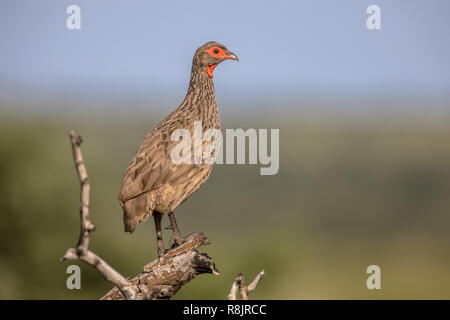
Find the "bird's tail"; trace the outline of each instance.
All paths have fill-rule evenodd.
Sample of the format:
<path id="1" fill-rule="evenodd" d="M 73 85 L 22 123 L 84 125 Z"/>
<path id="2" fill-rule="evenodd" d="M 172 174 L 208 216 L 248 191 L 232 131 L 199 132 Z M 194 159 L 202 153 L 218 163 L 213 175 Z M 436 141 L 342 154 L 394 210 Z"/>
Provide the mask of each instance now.
<path id="1" fill-rule="evenodd" d="M 146 220 L 150 216 L 151 216 L 153 211 L 151 207 L 148 203 L 148 197 L 145 193 L 139 196 L 128 200 L 122 205 L 123 209 L 123 213 L 124 227 L 125 231 L 132 233 L 135 229 L 137 224 L 141 222 Z"/>

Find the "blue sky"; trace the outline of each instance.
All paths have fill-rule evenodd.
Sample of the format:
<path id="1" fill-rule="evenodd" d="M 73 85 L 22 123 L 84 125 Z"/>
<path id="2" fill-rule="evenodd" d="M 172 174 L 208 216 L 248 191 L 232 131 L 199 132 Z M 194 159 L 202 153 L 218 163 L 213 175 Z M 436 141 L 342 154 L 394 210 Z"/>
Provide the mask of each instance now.
<path id="1" fill-rule="evenodd" d="M 118 92 L 183 96 L 188 81 L 192 56 L 198 46 L 209 40 L 215 40 L 224 44 L 239 56 L 240 63 L 228 61 L 216 68 L 215 79 L 223 94 L 234 94 L 238 96 L 264 96 L 288 93 L 292 95 L 309 94 L 384 92 L 391 94 L 418 94 L 447 97 L 450 90 L 450 62 L 449 23 L 450 1 L 400 0 L 378 0 L 238 1 L 234 0 L 220 1 L 76 0 L 40 1 L 6 0 L 0 2 L 0 96 L 37 94 L 50 96 L 62 92 L 106 95 Z M 366 9 L 372 3 L 381 7 L 382 30 L 370 31 L 366 28 Z M 71 31 L 66 28 L 66 9 L 72 3 L 81 7 L 81 30 Z"/>

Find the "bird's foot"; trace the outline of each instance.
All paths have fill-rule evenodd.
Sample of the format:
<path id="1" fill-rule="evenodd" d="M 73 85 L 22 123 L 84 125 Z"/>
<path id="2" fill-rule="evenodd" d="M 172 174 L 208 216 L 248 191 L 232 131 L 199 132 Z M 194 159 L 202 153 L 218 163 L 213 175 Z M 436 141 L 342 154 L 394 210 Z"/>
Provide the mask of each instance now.
<path id="1" fill-rule="evenodd" d="M 184 237 L 173 235 L 169 243 L 169 244 L 171 248 L 175 248 L 179 246 L 185 242 L 186 242 L 186 238 Z"/>
<path id="2" fill-rule="evenodd" d="M 157 249 L 158 257 L 159 258 L 164 255 L 169 251 L 168 249 L 160 248 Z"/>
<path id="3" fill-rule="evenodd" d="M 171 248 L 175 248 L 179 246 L 185 242 L 187 238 L 182 237 L 174 216 L 173 212 L 170 212 L 168 215 L 171 223 L 170 227 L 165 228 L 168 229 L 172 229 L 173 231 L 173 235 L 169 243 L 171 247 Z"/>

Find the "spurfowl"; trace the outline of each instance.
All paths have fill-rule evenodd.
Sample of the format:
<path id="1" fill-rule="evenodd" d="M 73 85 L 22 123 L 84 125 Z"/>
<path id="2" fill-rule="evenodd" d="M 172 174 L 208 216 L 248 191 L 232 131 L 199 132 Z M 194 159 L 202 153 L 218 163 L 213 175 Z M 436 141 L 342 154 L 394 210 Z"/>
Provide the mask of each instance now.
<path id="1" fill-rule="evenodd" d="M 177 109 L 159 123 L 149 132 L 123 175 L 122 185 L 119 195 L 120 204 L 123 208 L 123 215 L 125 231 L 132 233 L 138 223 L 153 215 L 156 229 L 158 257 L 165 253 L 162 237 L 161 220 L 164 213 L 169 215 L 173 235 L 171 243 L 179 246 L 184 240 L 179 230 L 173 213 L 176 208 L 205 183 L 209 176 L 213 165 L 202 162 L 196 162 L 177 164 L 171 159 L 172 149 L 180 142 L 172 141 L 171 136 L 175 129 L 186 129 L 193 137 L 194 121 L 201 121 L 203 133 L 208 129 L 220 129 L 220 123 L 213 81 L 213 70 L 221 62 L 227 59 L 238 60 L 237 56 L 231 52 L 224 46 L 216 42 L 211 41 L 198 48 L 193 58 L 191 76 L 188 90 L 186 96 Z M 200 147 L 205 148 L 205 143 Z"/>

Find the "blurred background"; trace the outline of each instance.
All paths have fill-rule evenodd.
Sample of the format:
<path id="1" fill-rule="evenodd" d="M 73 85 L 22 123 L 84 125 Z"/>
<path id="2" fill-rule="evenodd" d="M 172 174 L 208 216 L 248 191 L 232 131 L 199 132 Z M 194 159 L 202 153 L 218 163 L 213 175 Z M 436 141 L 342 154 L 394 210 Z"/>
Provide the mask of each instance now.
<path id="1" fill-rule="evenodd" d="M 186 92 L 193 53 L 197 47 L 210 40 L 220 41 L 239 56 L 240 63 L 223 62 L 215 71 L 215 85 L 223 128 L 280 128 L 280 169 L 277 175 L 261 176 L 257 165 L 216 165 L 207 184 L 175 211 L 182 233 L 205 232 L 212 244 L 201 249 L 214 259 L 221 276 L 203 275 L 184 286 L 175 299 L 225 299 L 235 275 L 242 271 L 249 281 L 263 268 L 267 275 L 250 298 L 271 299 L 333 299 L 450 298 L 450 83 L 449 2 L 420 0 L 262 1 L 138 1 L 112 0 L 30 1 L 18 0 L 0 2 L 0 299 L 98 299 L 112 287 L 94 269 L 80 262 L 82 290 L 66 289 L 66 268 L 73 262 L 59 263 L 59 259 L 77 240 L 79 229 L 78 205 L 79 184 L 73 164 L 68 136 L 72 128 L 84 137 L 83 151 L 91 183 L 91 217 L 98 230 L 92 235 L 90 248 L 126 276 L 135 276 L 156 254 L 154 227 L 151 220 L 138 226 L 133 236 L 123 233 L 122 212 L 117 199 L 122 174 L 148 130 L 180 104 Z M 366 267 L 373 264 L 381 266 L 381 290 L 366 289 Z M 373 3 L 381 8 L 381 30 L 366 29 L 366 8 Z M 67 7 L 73 3 L 81 7 L 81 30 L 66 29 Z"/>

